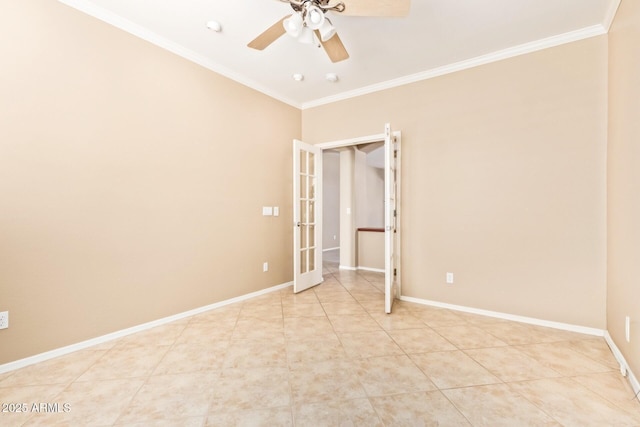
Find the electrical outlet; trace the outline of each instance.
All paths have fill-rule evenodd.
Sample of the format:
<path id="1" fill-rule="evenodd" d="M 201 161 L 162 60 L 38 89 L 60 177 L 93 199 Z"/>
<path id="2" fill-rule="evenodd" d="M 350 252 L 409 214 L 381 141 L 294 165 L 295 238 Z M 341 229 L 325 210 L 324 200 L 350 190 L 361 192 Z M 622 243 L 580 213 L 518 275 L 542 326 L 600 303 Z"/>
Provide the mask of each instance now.
<path id="1" fill-rule="evenodd" d="M 264 262 L 263 265 L 263 272 L 268 272 L 269 268 L 269 266 L 268 262 Z"/>
<path id="2" fill-rule="evenodd" d="M 453 273 L 449 272 L 447 272 L 446 275 L 446 283 L 449 284 L 453 284 L 454 282 L 454 277 Z"/>
<path id="3" fill-rule="evenodd" d="M 7 311 L 2 311 L 4 312 L 0 312 L 0 329 L 5 329 L 9 327 L 9 312 Z"/>

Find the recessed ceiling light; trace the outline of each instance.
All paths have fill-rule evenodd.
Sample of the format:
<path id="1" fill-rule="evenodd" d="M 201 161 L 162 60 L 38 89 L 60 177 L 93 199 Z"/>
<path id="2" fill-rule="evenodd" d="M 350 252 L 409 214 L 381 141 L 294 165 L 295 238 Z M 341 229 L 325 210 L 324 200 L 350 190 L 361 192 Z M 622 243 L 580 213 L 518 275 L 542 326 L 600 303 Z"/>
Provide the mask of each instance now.
<path id="1" fill-rule="evenodd" d="M 211 20 L 206 23 L 207 28 L 215 32 L 220 32 L 222 29 L 221 25 L 218 21 L 212 20 Z"/>
<path id="2" fill-rule="evenodd" d="M 294 80 L 299 82 L 304 80 L 304 75 L 299 73 L 296 73 L 292 75 L 292 77 Z"/>
<path id="3" fill-rule="evenodd" d="M 337 74 L 333 73 L 327 73 L 325 76 L 326 80 L 333 83 L 337 82 L 339 79 Z"/>

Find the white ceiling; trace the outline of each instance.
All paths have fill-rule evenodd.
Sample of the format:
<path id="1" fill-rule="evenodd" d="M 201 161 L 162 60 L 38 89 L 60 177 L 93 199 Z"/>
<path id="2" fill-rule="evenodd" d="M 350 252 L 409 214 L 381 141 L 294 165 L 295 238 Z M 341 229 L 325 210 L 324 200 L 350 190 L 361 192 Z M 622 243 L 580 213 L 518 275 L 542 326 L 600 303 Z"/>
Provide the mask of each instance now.
<path id="1" fill-rule="evenodd" d="M 620 0 L 412 0 L 410 14 L 403 18 L 346 17 L 330 11 L 332 21 L 351 57 L 333 65 L 322 49 L 312 45 L 300 44 L 286 34 L 261 52 L 245 46 L 259 34 L 291 11 L 289 4 L 273 0 L 59 0 L 65 3 L 231 78 L 297 107 L 305 108 L 363 93 L 422 79 L 571 41 L 606 33 Z M 222 31 L 218 33 L 208 30 L 205 23 L 211 19 L 222 23 Z M 325 73 L 338 73 L 338 83 L 326 82 Z M 305 77 L 301 83 L 291 78 L 293 73 L 302 73 Z"/>

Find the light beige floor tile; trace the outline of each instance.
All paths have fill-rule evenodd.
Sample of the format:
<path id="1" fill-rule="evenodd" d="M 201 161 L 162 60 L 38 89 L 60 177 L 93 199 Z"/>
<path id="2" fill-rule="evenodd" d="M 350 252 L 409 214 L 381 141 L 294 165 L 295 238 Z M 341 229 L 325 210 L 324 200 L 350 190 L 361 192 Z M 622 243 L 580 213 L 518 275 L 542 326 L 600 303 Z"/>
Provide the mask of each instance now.
<path id="1" fill-rule="evenodd" d="M 359 380 L 369 397 L 403 393 L 409 393 L 421 391 L 430 391 L 436 389 L 435 385 L 430 381 L 408 356 L 403 355 L 399 356 L 393 356 L 375 357 L 364 359 L 354 360 L 354 364 Z"/>
<path id="2" fill-rule="evenodd" d="M 424 322 L 410 314 L 404 313 L 397 313 L 392 311 L 392 314 L 378 313 L 371 313 L 371 315 L 374 319 L 383 329 L 387 330 L 410 329 L 423 328 L 426 326 Z"/>
<path id="3" fill-rule="evenodd" d="M 212 390 L 216 389 L 218 382 L 218 373 L 201 372 L 186 374 L 151 376 L 140 389 L 131 402 L 118 418 L 117 423 L 134 423 L 176 420 L 193 417 L 202 417 L 206 415 L 211 400 Z"/>
<path id="4" fill-rule="evenodd" d="M 466 320 L 452 311 L 444 309 L 428 307 L 413 312 L 413 316 L 414 316 L 422 321 L 428 326 L 433 328 L 438 327 L 454 326 L 459 325 L 465 325 L 469 323 Z"/>
<path id="5" fill-rule="evenodd" d="M 370 398 L 371 403 L 383 422 L 387 426 L 401 426 L 405 427 L 424 426 L 470 426 L 468 421 L 440 391 L 425 392 Z"/>
<path id="6" fill-rule="evenodd" d="M 527 324 L 512 322 L 504 322 L 500 323 L 486 323 L 479 326 L 487 332 L 510 345 L 521 345 L 543 343 L 553 341 L 549 336 L 541 331 L 541 328 L 537 328 Z"/>
<path id="7" fill-rule="evenodd" d="M 115 426 L 120 427 L 177 427 L 175 426 L 184 427 L 203 427 L 205 420 L 204 416 L 199 417 L 189 417 L 176 419 L 164 420 L 148 420 L 143 422 L 125 423 L 116 423 Z"/>
<path id="8" fill-rule="evenodd" d="M 186 327 L 189 322 L 189 319 L 184 319 L 177 321 L 178 322 L 159 326 L 121 338 L 113 347 L 117 348 L 134 345 L 139 346 L 168 346 L 174 343 Z"/>
<path id="9" fill-rule="evenodd" d="M 296 304 L 283 305 L 283 311 L 284 317 L 308 317 L 327 316 L 321 304 L 319 303 L 294 303 Z"/>
<path id="10" fill-rule="evenodd" d="M 624 410 L 640 417 L 640 401 L 636 398 L 628 379 L 622 376 L 618 370 L 613 372 L 599 373 L 572 377 L 572 379 L 602 397 Z"/>
<path id="11" fill-rule="evenodd" d="M 162 359 L 154 371 L 153 375 L 162 375 L 206 371 L 215 371 L 221 369 L 229 343 L 228 341 L 220 341 L 220 342 L 204 344 L 200 343 L 193 343 L 177 344 L 171 347 Z"/>
<path id="12" fill-rule="evenodd" d="M 363 315 L 368 313 L 365 310 L 362 305 L 355 301 L 350 302 L 330 302 L 322 303 L 322 307 L 327 315 Z"/>
<path id="13" fill-rule="evenodd" d="M 206 344 L 231 340 L 236 323 L 235 319 L 232 325 L 228 325 L 217 323 L 207 323 L 203 321 L 191 322 L 183 331 L 174 344 L 190 344 L 197 343 Z"/>
<path id="14" fill-rule="evenodd" d="M 288 405 L 283 407 L 253 410 L 230 412 L 217 412 L 208 416 L 205 425 L 207 427 L 226 427 L 230 426 L 245 427 L 255 427 L 292 426 L 293 424 L 291 409 Z"/>
<path id="15" fill-rule="evenodd" d="M 371 293 L 376 295 L 380 294 L 380 291 L 367 281 L 358 281 L 354 282 L 342 283 L 342 284 L 349 292 L 353 294 L 354 292 L 359 293 Z"/>
<path id="16" fill-rule="evenodd" d="M 318 299 L 321 303 L 336 302 L 346 302 L 344 303 L 353 302 L 357 302 L 351 294 L 348 291 L 344 290 L 339 292 L 333 291 L 335 292 L 328 292 L 316 293 Z"/>
<path id="17" fill-rule="evenodd" d="M 474 426 L 496 427 L 501 426 L 507 427 L 518 426 L 562 426 L 518 393 L 503 384 L 494 384 L 496 385 L 479 386 L 446 390 L 442 392 Z"/>
<path id="18" fill-rule="evenodd" d="M 283 315 L 283 309 L 281 303 L 275 304 L 253 305 L 244 305 L 241 310 L 238 319 L 255 318 L 263 318 L 268 319 L 273 318 L 282 319 Z"/>
<path id="19" fill-rule="evenodd" d="M 336 332 L 340 333 L 353 332 L 359 332 L 381 330 L 380 326 L 369 314 L 359 315 L 351 315 L 333 314 L 328 316 L 331 323 Z"/>
<path id="20" fill-rule="evenodd" d="M 433 352 L 453 350 L 457 349 L 456 347 L 436 332 L 430 328 L 424 327 L 419 329 L 412 329 L 392 330 L 388 332 L 392 338 L 406 353 L 411 354 Z"/>
<path id="21" fill-rule="evenodd" d="M 550 368 L 564 376 L 578 375 L 580 374 L 611 371 L 611 368 L 598 363 L 593 360 L 574 350 L 567 343 L 559 342 L 554 343 L 549 343 L 525 345 L 515 347 L 520 351 L 526 354 L 537 361 L 544 366 Z"/>
<path id="22" fill-rule="evenodd" d="M 366 397 L 365 392 L 360 383 L 351 362 L 341 359 L 302 364 L 290 369 L 290 375 L 291 389 L 294 402 L 298 404 L 305 403 L 313 403 L 331 401 L 341 401 Z"/>
<path id="23" fill-rule="evenodd" d="M 78 381 L 91 381 L 115 379 L 136 378 L 146 378 L 151 374 L 167 352 L 171 346 L 140 346 L 135 345 L 114 348 L 110 350 L 78 378 Z"/>
<path id="24" fill-rule="evenodd" d="M 501 381 L 487 370 L 461 351 L 449 351 L 445 352 L 437 352 L 411 355 L 410 357 L 417 365 L 434 383 L 438 388 L 443 389 L 500 383 Z"/>
<path id="25" fill-rule="evenodd" d="M 210 415 L 220 412 L 233 412 L 243 410 L 272 408 L 290 405 L 290 387 L 288 377 L 288 369 L 269 367 L 268 368 L 232 369 L 226 369 L 222 371 L 219 379 L 211 389 L 213 393 L 209 410 Z"/>
<path id="26" fill-rule="evenodd" d="M 16 370 L 13 374 L 2 381 L 1 386 L 5 387 L 33 385 L 68 384 L 75 380 L 88 370 L 102 357 L 108 352 L 106 351 L 82 350 L 46 361 Z"/>
<path id="27" fill-rule="evenodd" d="M 287 367 L 287 362 L 285 348 L 285 343 L 279 340 L 261 339 L 256 340 L 234 340 L 228 348 L 224 357 L 224 361 L 223 368 L 245 368 L 268 367 Z"/>
<path id="28" fill-rule="evenodd" d="M 403 354 L 402 350 L 389 336 L 385 331 L 380 330 L 378 331 L 348 333 L 341 333 L 339 337 L 346 352 L 350 358 L 365 358 L 378 356 L 397 355 Z"/>
<path id="29" fill-rule="evenodd" d="M 116 380 L 89 382 L 75 382 L 54 398 L 45 402 L 58 404 L 58 413 L 37 413 L 29 421 L 29 425 L 51 426 L 59 423 L 78 426 L 86 426 L 109 425 L 114 424 L 120 415 L 130 403 L 134 396 L 143 385 L 145 381 L 137 379 L 138 380 Z"/>
<path id="30" fill-rule="evenodd" d="M 466 349 L 483 348 L 507 346 L 507 344 L 481 329 L 472 325 L 468 324 L 466 325 L 462 325 L 443 327 L 435 327 L 434 330 L 450 342 L 460 349 Z"/>
<path id="31" fill-rule="evenodd" d="M 384 294 L 376 289 L 375 292 L 368 292 L 356 291 L 350 292 L 353 298 L 359 302 L 368 301 L 375 301 L 380 302 L 384 301 Z"/>
<path id="32" fill-rule="evenodd" d="M 284 335 L 283 322 L 283 318 L 270 318 L 266 319 L 262 318 L 239 318 L 232 335 L 232 340 L 268 339 L 274 340 L 278 339 L 282 340 Z"/>
<path id="33" fill-rule="evenodd" d="M 305 291 L 295 294 L 293 292 L 293 288 L 289 287 L 281 292 L 282 304 L 283 306 L 287 305 L 296 304 L 307 304 L 320 303 L 313 289 L 309 289 Z"/>
<path id="34" fill-rule="evenodd" d="M 384 300 L 383 300 L 377 299 L 379 300 L 365 301 L 359 301 L 359 304 L 370 314 L 377 314 L 384 313 L 385 309 Z"/>
<path id="35" fill-rule="evenodd" d="M 572 349 L 588 357 L 597 362 L 614 370 L 619 369 L 619 364 L 605 340 L 599 337 L 594 337 L 586 339 L 568 341 L 568 344 Z"/>
<path id="36" fill-rule="evenodd" d="M 313 337 L 309 338 L 296 338 L 287 340 L 286 345 L 286 355 L 289 366 L 294 368 L 300 364 L 325 361 L 335 359 L 345 359 L 347 356 L 341 343 L 334 333 L 330 335 Z"/>
<path id="37" fill-rule="evenodd" d="M 528 325 L 529 328 L 537 333 L 547 336 L 541 342 L 573 341 L 586 339 L 590 339 L 594 338 L 593 335 L 582 334 L 578 332 L 562 330 L 562 329 L 551 328 L 544 326 L 532 325 Z"/>
<path id="38" fill-rule="evenodd" d="M 297 405 L 294 413 L 295 425 L 301 427 L 316 427 L 343 426 L 382 427 L 382 423 L 368 399 L 356 399 L 352 400 Z"/>
<path id="39" fill-rule="evenodd" d="M 33 416 L 32 405 L 42 402 L 54 402 L 54 398 L 61 393 L 67 384 L 56 384 L 54 385 L 16 386 L 12 387 L 0 387 L 0 404 L 5 405 L 0 409 L 7 412 L 0 412 L 0 425 L 8 427 L 21 426 L 31 417 Z"/>
<path id="40" fill-rule="evenodd" d="M 348 294 L 348 292 L 340 282 L 336 280 L 327 280 L 320 285 L 313 288 L 312 289 L 316 295 L 320 300 L 320 296 L 328 294 Z"/>
<path id="41" fill-rule="evenodd" d="M 304 339 L 318 336 L 335 335 L 334 329 L 329 321 L 326 317 L 301 317 L 297 318 L 284 318 L 284 334 L 287 339 Z"/>
<path id="42" fill-rule="evenodd" d="M 11 372 L 0 373 L 0 387 L 2 386 L 2 382 L 8 378 L 12 375 L 13 375 L 15 371 L 9 371 Z M 95 348 L 92 349 L 95 350 Z M 106 350 L 105 348 L 104 350 Z"/>
<path id="43" fill-rule="evenodd" d="M 465 353 L 503 381 L 508 382 L 546 378 L 561 377 L 559 373 L 543 365 L 519 350 L 512 347 L 497 347 L 493 348 L 465 350 Z"/>
<path id="44" fill-rule="evenodd" d="M 640 419 L 626 412 L 584 387 L 576 387 L 576 382 L 569 378 L 562 378 L 558 379 L 548 379 L 511 383 L 509 387 L 521 394 L 564 426 L 640 426 Z"/>

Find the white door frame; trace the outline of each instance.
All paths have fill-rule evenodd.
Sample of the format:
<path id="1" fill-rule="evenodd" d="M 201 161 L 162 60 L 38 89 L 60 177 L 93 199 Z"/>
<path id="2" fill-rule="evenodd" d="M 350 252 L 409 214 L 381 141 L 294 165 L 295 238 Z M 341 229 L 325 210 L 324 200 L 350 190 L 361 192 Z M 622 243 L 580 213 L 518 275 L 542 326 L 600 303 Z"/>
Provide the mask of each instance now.
<path id="1" fill-rule="evenodd" d="M 396 162 L 396 167 L 399 172 L 396 177 L 396 183 L 397 187 L 396 196 L 397 213 L 396 222 L 396 245 L 395 249 L 396 263 L 396 286 L 398 299 L 402 295 L 401 266 L 401 187 L 401 131 L 393 131 L 392 133 L 396 146 L 397 153 Z M 385 141 L 385 133 L 378 134 L 360 137 L 315 144 L 315 146 L 325 150 L 347 147 L 363 144 L 381 142 Z"/>

